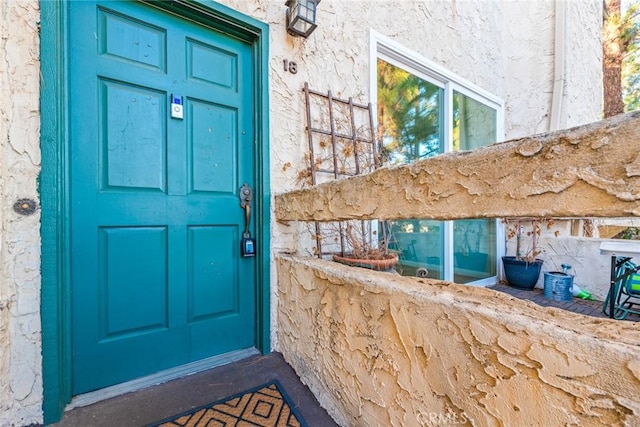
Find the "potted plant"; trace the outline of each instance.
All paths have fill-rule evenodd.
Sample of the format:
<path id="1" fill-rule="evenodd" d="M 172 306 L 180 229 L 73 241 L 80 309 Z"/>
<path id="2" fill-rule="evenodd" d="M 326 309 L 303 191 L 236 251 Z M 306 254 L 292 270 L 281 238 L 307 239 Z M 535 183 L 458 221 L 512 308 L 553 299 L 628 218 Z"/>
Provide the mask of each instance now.
<path id="1" fill-rule="evenodd" d="M 379 226 L 381 233 L 371 229 L 375 221 L 361 221 L 358 225 L 353 222 L 348 222 L 343 225 L 342 235 L 346 243 L 347 250 L 339 254 L 334 254 L 331 258 L 335 261 L 347 265 L 361 267 L 379 271 L 392 271 L 398 262 L 398 256 L 396 252 L 389 249 L 389 244 L 391 237 L 390 226 L 385 222 L 380 222 Z M 378 234 L 383 235 L 377 239 Z"/>
<path id="2" fill-rule="evenodd" d="M 530 290 L 534 288 L 538 280 L 544 260 L 537 257 L 541 252 L 537 245 L 538 238 L 540 234 L 540 219 L 519 219 L 515 220 L 514 225 L 508 228 L 507 239 L 516 238 L 516 256 L 503 256 L 502 258 L 505 275 L 506 280 L 510 286 L 521 289 Z M 530 238 L 530 245 L 524 254 L 522 248 L 523 243 L 524 227 L 523 222 L 531 222 L 531 231 L 526 233 Z M 550 221 L 546 221 L 549 227 Z"/>

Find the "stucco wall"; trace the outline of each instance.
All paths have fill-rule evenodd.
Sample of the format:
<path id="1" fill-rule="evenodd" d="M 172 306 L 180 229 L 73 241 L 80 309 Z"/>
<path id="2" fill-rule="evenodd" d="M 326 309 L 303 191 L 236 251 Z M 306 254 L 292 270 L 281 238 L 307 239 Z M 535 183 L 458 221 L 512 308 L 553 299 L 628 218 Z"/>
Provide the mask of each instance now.
<path id="1" fill-rule="evenodd" d="M 556 25 L 556 2 L 547 0 L 508 2 L 505 6 L 504 26 L 501 33 L 503 37 L 505 83 L 501 90 L 496 88 L 496 93 L 505 99 L 505 128 L 506 140 L 552 130 L 550 121 L 554 79 L 564 79 L 558 129 L 563 129 L 588 123 L 601 118 L 602 102 L 601 38 L 602 2 L 594 1 L 565 1 L 565 25 L 564 75 L 556 75 L 555 58 L 555 34 L 560 31 Z"/>
<path id="2" fill-rule="evenodd" d="M 343 426 L 403 426 L 463 424 L 470 420 L 472 425 L 541 426 L 573 425 L 590 426 L 613 425 L 638 425 L 640 421 L 640 402 L 636 396 L 640 386 L 640 364 L 637 359 L 640 331 L 635 324 L 587 317 L 550 308 L 545 308 L 490 290 L 370 271 L 321 260 L 280 256 L 278 260 L 278 335 L 282 353 L 332 416 Z"/>
<path id="3" fill-rule="evenodd" d="M 29 216 L 22 216 L 13 211 L 12 206 L 18 199 L 29 198 L 38 201 L 37 181 L 40 165 L 39 132 L 39 83 L 38 36 L 39 11 L 37 2 L 2 1 L 0 5 L 0 90 L 3 100 L 0 104 L 0 425 L 27 425 L 42 421 L 41 409 L 42 401 L 40 299 L 40 258 L 39 211 Z"/>
<path id="4" fill-rule="evenodd" d="M 565 66 L 564 94 L 560 118 L 559 129 L 582 125 L 598 119 L 602 116 L 602 102 L 603 98 L 602 85 L 602 56 L 601 39 L 602 17 L 602 2 L 596 1 L 567 1 L 566 25 L 567 29 L 565 55 L 566 59 Z"/>

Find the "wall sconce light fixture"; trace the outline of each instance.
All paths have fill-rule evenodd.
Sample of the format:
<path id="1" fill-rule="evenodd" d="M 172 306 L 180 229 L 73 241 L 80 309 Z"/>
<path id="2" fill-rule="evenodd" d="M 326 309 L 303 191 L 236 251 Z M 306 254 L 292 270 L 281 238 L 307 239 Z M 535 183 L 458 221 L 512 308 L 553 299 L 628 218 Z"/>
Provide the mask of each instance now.
<path id="1" fill-rule="evenodd" d="M 306 38 L 314 31 L 317 26 L 316 21 L 316 8 L 320 0 L 287 0 L 285 4 L 288 8 L 286 12 L 286 24 L 288 33 L 294 36 L 301 36 Z"/>

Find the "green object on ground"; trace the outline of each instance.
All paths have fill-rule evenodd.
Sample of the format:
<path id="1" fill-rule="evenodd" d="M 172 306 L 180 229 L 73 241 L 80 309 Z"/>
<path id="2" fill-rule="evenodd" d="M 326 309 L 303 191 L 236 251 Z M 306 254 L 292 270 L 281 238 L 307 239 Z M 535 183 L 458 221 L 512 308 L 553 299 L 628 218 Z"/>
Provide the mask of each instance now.
<path id="1" fill-rule="evenodd" d="M 582 290 L 580 290 L 575 297 L 587 300 L 595 301 L 595 299 L 592 294 L 589 293 L 589 292 Z"/>

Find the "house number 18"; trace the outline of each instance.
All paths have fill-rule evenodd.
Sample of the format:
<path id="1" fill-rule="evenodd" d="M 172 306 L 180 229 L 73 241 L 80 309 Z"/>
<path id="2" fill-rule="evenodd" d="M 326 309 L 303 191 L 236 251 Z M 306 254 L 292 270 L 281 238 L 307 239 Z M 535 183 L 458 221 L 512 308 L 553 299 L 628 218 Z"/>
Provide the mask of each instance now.
<path id="1" fill-rule="evenodd" d="M 285 72 L 289 72 L 293 74 L 297 74 L 297 62 L 284 59 L 283 62 L 284 66 L 284 70 Z"/>

